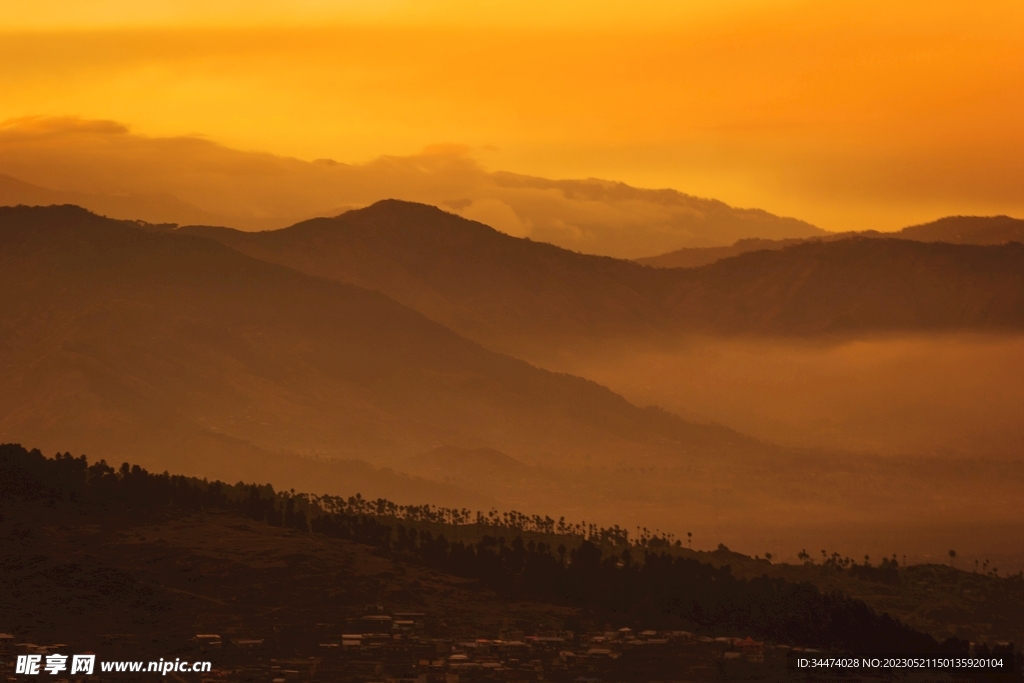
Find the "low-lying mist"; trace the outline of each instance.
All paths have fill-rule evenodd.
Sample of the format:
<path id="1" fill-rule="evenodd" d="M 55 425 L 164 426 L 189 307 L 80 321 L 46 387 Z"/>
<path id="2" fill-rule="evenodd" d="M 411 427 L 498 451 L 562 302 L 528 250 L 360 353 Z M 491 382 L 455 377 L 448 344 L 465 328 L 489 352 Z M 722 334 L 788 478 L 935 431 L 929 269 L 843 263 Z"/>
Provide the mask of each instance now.
<path id="1" fill-rule="evenodd" d="M 1024 335 L 937 334 L 881 336 L 861 339 L 689 338 L 672 343 L 628 342 L 608 343 L 600 347 L 579 347 L 571 354 L 533 358 L 544 366 L 590 378 L 642 405 L 657 405 L 692 420 L 716 422 L 763 439 L 794 446 L 863 451 L 892 455 L 934 455 L 1009 458 L 1020 457 L 1024 443 Z"/>
<path id="2" fill-rule="evenodd" d="M 576 344 L 571 353 L 535 352 L 530 359 L 541 366 L 594 379 L 641 405 L 656 405 L 692 420 L 718 423 L 761 439 L 797 448 L 792 454 L 765 463 L 753 458 L 746 464 L 707 461 L 690 470 L 618 472 L 607 484 L 604 510 L 614 510 L 622 520 L 655 520 L 672 532 L 694 531 L 694 547 L 713 548 L 719 542 L 749 554 L 769 552 L 783 561 L 794 561 L 801 548 L 877 558 L 895 553 L 910 563 L 950 561 L 945 553 L 954 548 L 961 558 L 988 560 L 1010 572 L 1024 568 L 1024 508 L 1019 497 L 1024 461 L 1024 335 L 935 334 L 879 336 L 859 339 L 815 338 L 692 337 L 670 341 L 617 341 L 596 345 Z M 644 500 L 630 500 L 625 491 L 644 491 Z"/>

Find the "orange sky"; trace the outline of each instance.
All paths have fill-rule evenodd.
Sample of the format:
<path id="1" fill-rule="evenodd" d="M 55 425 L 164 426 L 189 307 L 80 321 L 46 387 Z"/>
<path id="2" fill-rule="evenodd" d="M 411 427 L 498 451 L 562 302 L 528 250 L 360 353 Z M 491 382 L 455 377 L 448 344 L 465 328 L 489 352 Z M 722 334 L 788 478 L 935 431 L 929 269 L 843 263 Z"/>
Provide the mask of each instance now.
<path id="1" fill-rule="evenodd" d="M 146 135 L 199 134 L 235 148 L 359 163 L 383 154 L 408 155 L 438 143 L 468 145 L 485 167 L 551 177 L 604 177 L 650 187 L 666 187 L 806 219 L 827 229 L 892 229 L 951 213 L 1007 213 L 1024 217 L 1024 125 L 1024 2 L 802 2 L 795 0 L 717 0 L 713 2 L 442 2 L 216 1 L 41 0 L 0 5 L 0 120 L 32 115 L 112 119 Z"/>

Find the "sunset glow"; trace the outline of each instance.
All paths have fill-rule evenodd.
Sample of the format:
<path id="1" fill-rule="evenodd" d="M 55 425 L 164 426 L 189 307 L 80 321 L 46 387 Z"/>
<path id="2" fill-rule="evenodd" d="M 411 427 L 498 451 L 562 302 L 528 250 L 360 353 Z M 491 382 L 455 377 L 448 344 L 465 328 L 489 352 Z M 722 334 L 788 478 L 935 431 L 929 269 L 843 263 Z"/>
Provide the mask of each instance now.
<path id="1" fill-rule="evenodd" d="M 816 0 L 0 0 L 0 669 L 8 679 L 168 673 L 222 683 L 529 683 L 693 681 L 1020 680 L 1024 634 L 1024 20 L 1023 0 Z"/>
<path id="2" fill-rule="evenodd" d="M 827 229 L 893 229 L 952 213 L 1024 213 L 1024 134 L 1018 122 L 1024 119 L 1024 53 L 1018 45 L 1024 11 L 1019 3 L 860 3 L 843 6 L 791 1 L 704 3 L 550 3 L 261 2 L 111 3 L 41 2 L 0 9 L 0 120 L 32 116 L 69 116 L 117 121 L 146 136 L 198 135 L 232 147 L 301 158 L 365 162 L 384 154 L 409 155 L 435 144 L 466 145 L 485 168 L 549 177 L 603 177 L 646 187 L 665 187 L 801 218 Z"/>

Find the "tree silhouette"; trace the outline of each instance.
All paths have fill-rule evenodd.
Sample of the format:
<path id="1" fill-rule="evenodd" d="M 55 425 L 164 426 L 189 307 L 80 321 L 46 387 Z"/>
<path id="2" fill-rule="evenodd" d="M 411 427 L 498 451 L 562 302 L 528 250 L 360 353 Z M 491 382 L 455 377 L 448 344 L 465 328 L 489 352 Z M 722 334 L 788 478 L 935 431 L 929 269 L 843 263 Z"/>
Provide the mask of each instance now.
<path id="1" fill-rule="evenodd" d="M 599 619 L 691 630 L 743 633 L 775 641 L 815 647 L 840 647 L 851 651 L 927 653 L 940 652 L 938 642 L 886 615 L 873 612 L 865 603 L 838 592 L 823 593 L 813 584 L 763 576 L 749 579 L 736 578 L 730 568 L 650 549 L 649 533 L 618 551 L 614 546 L 623 537 L 593 524 L 577 526 L 579 533 L 554 550 L 546 543 L 522 539 L 523 528 L 552 529 L 555 521 L 514 512 L 486 515 L 428 506 L 399 506 L 382 499 L 345 498 L 276 491 L 268 485 L 230 484 L 162 473 L 156 475 L 126 463 L 116 470 L 102 461 L 94 463 L 65 454 L 51 460 L 17 445 L 0 445 L 0 496 L 19 500 L 47 500 L 56 505 L 78 506 L 74 514 L 103 509 L 137 519 L 179 511 L 224 509 L 270 525 L 347 540 L 371 546 L 378 555 L 478 581 L 511 600 L 537 600 L 584 609 Z M 449 540 L 442 531 L 457 533 L 453 519 L 466 524 L 485 519 L 484 532 L 477 541 Z M 874 572 L 897 571 L 887 560 Z M 433 531 L 416 525 L 431 522 Z M 800 559 L 810 559 L 804 549 Z"/>

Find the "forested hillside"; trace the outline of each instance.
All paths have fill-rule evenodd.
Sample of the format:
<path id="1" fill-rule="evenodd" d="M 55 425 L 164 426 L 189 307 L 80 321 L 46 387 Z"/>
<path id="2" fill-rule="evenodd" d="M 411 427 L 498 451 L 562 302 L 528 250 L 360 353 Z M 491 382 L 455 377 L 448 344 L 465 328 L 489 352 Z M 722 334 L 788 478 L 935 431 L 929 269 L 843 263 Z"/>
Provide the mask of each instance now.
<path id="1" fill-rule="evenodd" d="M 455 576 L 475 579 L 506 596 L 577 607 L 597 618 L 619 622 L 687 626 L 703 631 L 729 630 L 745 632 L 775 641 L 862 651 L 951 652 L 966 651 L 967 643 L 952 638 L 941 644 L 883 614 L 876 614 L 862 602 L 837 593 L 822 593 L 811 584 L 767 577 L 736 578 L 728 566 L 715 566 L 658 550 L 668 539 L 636 538 L 632 544 L 622 532 L 517 515 L 499 516 L 426 506 L 401 506 L 382 500 L 344 499 L 274 491 L 273 487 L 239 483 L 234 485 L 166 474 L 154 474 L 126 463 L 119 468 L 66 455 L 51 459 L 10 443 L 0 447 L 0 493 L 6 501 L 50 501 L 75 515 L 99 509 L 139 519 L 205 509 L 232 511 L 258 523 L 354 541 L 395 560 L 427 566 Z M 417 527 L 421 523 L 446 525 L 454 537 L 466 524 L 492 530 L 476 540 L 453 540 Z M 523 538 L 528 530 L 582 537 L 572 549 Z M 18 562 L 16 556 L 8 556 L 4 563 Z"/>

